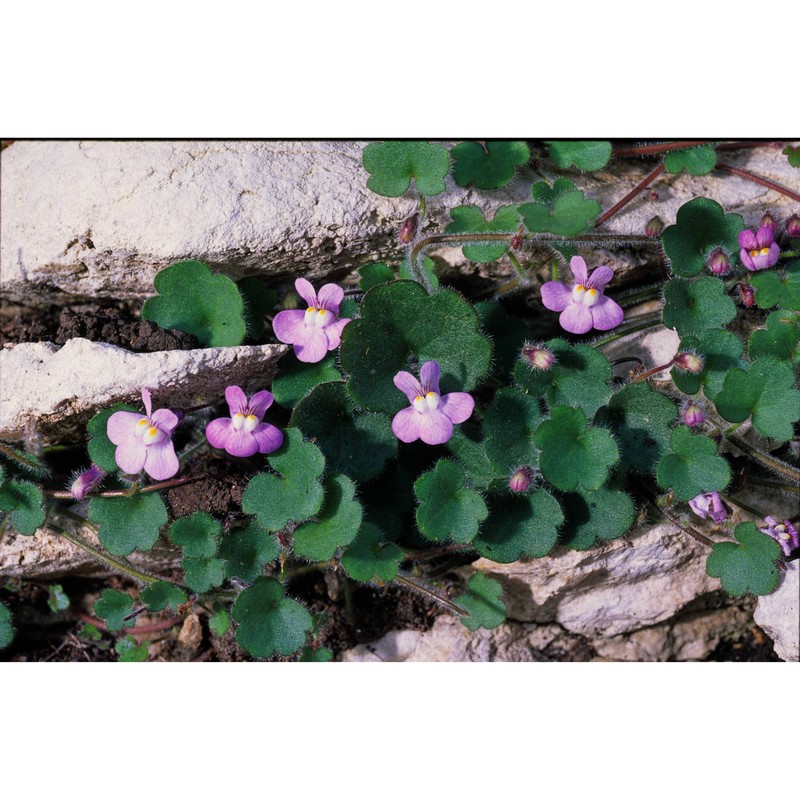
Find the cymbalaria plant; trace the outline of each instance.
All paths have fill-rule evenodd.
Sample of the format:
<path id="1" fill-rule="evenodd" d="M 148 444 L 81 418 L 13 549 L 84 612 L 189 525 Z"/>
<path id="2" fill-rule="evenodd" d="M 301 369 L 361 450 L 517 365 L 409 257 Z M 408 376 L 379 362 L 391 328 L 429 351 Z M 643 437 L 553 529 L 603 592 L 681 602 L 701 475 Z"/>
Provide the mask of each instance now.
<path id="1" fill-rule="evenodd" d="M 150 391 L 165 406 L 173 387 L 141 388 L 145 415 L 132 406 L 106 405 L 88 422 L 88 460 L 64 492 L 51 486 L 46 463 L 35 453 L 0 441 L 0 515 L 17 533 L 62 536 L 133 581 L 129 590 L 107 589 L 92 610 L 100 629 L 115 638 L 120 661 L 147 659 L 147 648 L 135 634 L 139 615 L 195 612 L 208 617 L 209 636 L 231 635 L 252 657 L 330 661 L 326 619 L 296 596 L 295 577 L 316 570 L 329 573 L 330 587 L 398 585 L 436 601 L 471 630 L 500 626 L 507 615 L 501 582 L 477 570 L 470 577 L 456 576 L 438 558 L 503 562 L 547 557 L 563 548 L 584 551 L 627 535 L 635 549 L 637 527 L 648 518 L 666 523 L 665 535 L 692 535 L 694 547 L 707 554 L 707 570 L 730 595 L 766 594 L 778 588 L 788 562 L 800 557 L 796 518 L 785 509 L 800 480 L 796 427 L 800 417 L 800 266 L 797 216 L 744 219 L 712 198 L 694 197 L 673 213 L 653 208 L 639 235 L 613 233 L 603 226 L 628 203 L 656 203 L 643 188 L 734 170 L 800 202 L 797 192 L 725 163 L 730 149 L 713 142 L 621 146 L 608 141 L 533 142 L 372 142 L 363 149 L 364 187 L 386 198 L 401 197 L 395 226 L 351 277 L 318 287 L 298 276 L 294 293 L 251 276 L 237 283 L 194 260 L 163 269 L 144 308 L 146 318 L 193 334 L 203 346 L 277 342 L 289 345 L 276 374 L 236 387 L 221 377 L 216 396 L 197 396 L 192 407 L 154 410 Z M 180 510 L 169 492 L 202 477 L 212 467 L 233 473 L 242 499 L 224 511 Z M 581 174 L 644 158 L 653 160 L 639 185 L 606 210 L 581 182 Z M 180 555 L 180 571 L 153 576 L 125 559 L 160 541 Z M 672 353 L 652 364 L 637 337 L 667 328 L 675 333 Z M 496 192 L 525 181 L 524 202 L 498 205 Z M 462 275 L 437 258 L 447 248 L 461 249 Z M 13 636 L 13 621 L 0 605 L 0 647 Z M 100 548 L 82 538 L 75 517 L 96 530 Z M 635 249 L 630 265 L 613 254 Z"/>

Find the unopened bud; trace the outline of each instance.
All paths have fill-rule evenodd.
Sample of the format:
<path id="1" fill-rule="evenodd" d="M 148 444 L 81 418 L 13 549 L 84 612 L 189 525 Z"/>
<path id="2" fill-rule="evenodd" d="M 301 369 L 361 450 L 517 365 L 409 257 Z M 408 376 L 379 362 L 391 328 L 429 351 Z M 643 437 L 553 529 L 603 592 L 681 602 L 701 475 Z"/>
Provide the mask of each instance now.
<path id="1" fill-rule="evenodd" d="M 729 257 L 722 249 L 718 248 L 711 253 L 708 262 L 708 267 L 713 274 L 722 276 L 727 275 L 731 268 L 731 263 Z"/>
<path id="2" fill-rule="evenodd" d="M 656 190 L 652 190 L 649 195 L 650 202 L 651 201 L 657 201 L 659 198 L 659 194 Z"/>
<path id="3" fill-rule="evenodd" d="M 692 401 L 688 401 L 683 407 L 681 412 L 683 423 L 690 427 L 699 427 L 705 422 L 706 416 L 702 408 Z"/>
<path id="4" fill-rule="evenodd" d="M 509 480 L 509 488 L 511 492 L 519 493 L 527 491 L 533 482 L 534 474 L 532 469 L 528 466 L 524 466 L 517 469 L 513 474 Z"/>
<path id="5" fill-rule="evenodd" d="M 406 244 L 410 243 L 416 235 L 420 217 L 419 213 L 414 213 L 405 220 L 402 223 L 398 231 L 398 237 L 401 243 Z"/>
<path id="6" fill-rule="evenodd" d="M 663 222 L 660 217 L 655 216 L 647 222 L 645 228 L 645 235 L 650 238 L 655 238 L 660 236 L 664 226 Z"/>
<path id="7" fill-rule="evenodd" d="M 554 365 L 556 358 L 554 353 L 545 347 L 527 343 L 522 347 L 522 356 L 529 365 L 535 369 L 544 371 L 548 370 Z"/>
<path id="8" fill-rule="evenodd" d="M 738 290 L 742 304 L 747 308 L 751 308 L 755 306 L 756 302 L 755 295 L 755 291 L 750 284 L 742 283 L 738 283 Z"/>
<path id="9" fill-rule="evenodd" d="M 680 352 L 673 358 L 673 363 L 676 368 L 682 371 L 694 374 L 698 374 L 703 371 L 704 361 L 702 357 L 692 353 L 686 352 Z"/>
<path id="10" fill-rule="evenodd" d="M 523 238 L 523 229 L 521 226 L 517 231 L 512 238 L 509 246 L 511 250 L 517 249 L 521 246 Z"/>
<path id="11" fill-rule="evenodd" d="M 106 472 L 96 465 L 92 465 L 89 469 L 79 474 L 72 483 L 69 490 L 74 499 L 80 501 L 84 499 L 87 494 L 97 488 L 106 476 Z"/>
<path id="12" fill-rule="evenodd" d="M 788 235 L 793 238 L 800 237 L 800 216 L 794 214 L 787 220 L 786 229 Z"/>
<path id="13" fill-rule="evenodd" d="M 770 213 L 765 213 L 760 220 L 759 227 L 766 227 L 770 228 L 774 233 L 777 228 L 777 223 Z"/>
<path id="14" fill-rule="evenodd" d="M 185 412 L 183 408 L 171 408 L 170 410 L 175 414 L 179 423 L 186 416 Z"/>

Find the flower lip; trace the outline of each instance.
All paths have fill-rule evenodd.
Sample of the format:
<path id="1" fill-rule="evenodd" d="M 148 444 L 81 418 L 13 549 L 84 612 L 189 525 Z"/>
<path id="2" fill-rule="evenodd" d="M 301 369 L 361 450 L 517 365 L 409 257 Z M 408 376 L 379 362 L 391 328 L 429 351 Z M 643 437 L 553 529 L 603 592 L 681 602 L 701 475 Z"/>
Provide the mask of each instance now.
<path id="1" fill-rule="evenodd" d="M 279 448 L 283 441 L 283 434 L 277 427 L 262 421 L 267 410 L 274 400 L 273 396 L 269 391 L 261 390 L 249 398 L 239 386 L 228 386 L 224 392 L 231 416 L 217 418 L 209 422 L 206 428 L 206 437 L 213 446 L 224 450 L 231 455 L 239 457 L 248 457 L 258 453 L 267 454 Z"/>

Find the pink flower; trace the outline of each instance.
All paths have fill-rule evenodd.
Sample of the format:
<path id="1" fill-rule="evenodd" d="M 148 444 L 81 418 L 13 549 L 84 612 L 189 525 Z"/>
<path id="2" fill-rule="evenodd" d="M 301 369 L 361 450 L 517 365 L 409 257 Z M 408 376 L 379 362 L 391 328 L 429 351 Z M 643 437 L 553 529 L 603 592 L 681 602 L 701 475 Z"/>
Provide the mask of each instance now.
<path id="1" fill-rule="evenodd" d="M 165 480 L 175 475 L 180 467 L 171 438 L 172 432 L 179 422 L 178 416 L 170 409 L 160 409 L 152 413 L 151 393 L 143 387 L 142 396 L 147 416 L 125 411 L 118 411 L 110 416 L 107 426 L 107 436 L 116 445 L 115 460 L 120 469 L 129 474 L 138 474 L 142 469 L 155 480 Z"/>
<path id="2" fill-rule="evenodd" d="M 740 258 L 745 267 L 751 271 L 757 271 L 774 266 L 778 261 L 780 254 L 780 249 L 774 240 L 774 229 L 769 226 L 761 226 L 755 234 L 752 230 L 747 229 L 740 231 L 738 239 L 740 247 Z"/>
<path id="3" fill-rule="evenodd" d="M 206 426 L 206 437 L 212 445 L 238 457 L 247 457 L 259 452 L 264 454 L 270 453 L 279 448 L 283 441 L 283 433 L 276 427 L 262 421 L 267 410 L 274 400 L 273 395 L 268 391 L 264 390 L 257 393 L 249 400 L 241 388 L 237 386 L 229 386 L 224 393 L 232 416 L 214 419 Z"/>
<path id="4" fill-rule="evenodd" d="M 278 312 L 273 321 L 273 330 L 279 341 L 293 345 L 295 354 L 300 361 L 311 363 L 320 362 L 329 351 L 339 346 L 343 329 L 350 320 L 349 318 L 338 319 L 339 308 L 344 296 L 342 288 L 334 284 L 324 284 L 317 295 L 310 282 L 303 278 L 298 278 L 295 282 L 296 291 L 309 304 L 306 310 L 289 310 Z"/>
<path id="5" fill-rule="evenodd" d="M 401 441 L 408 443 L 421 439 L 427 444 L 436 445 L 446 443 L 453 436 L 453 425 L 466 421 L 471 415 L 474 408 L 474 400 L 469 394 L 457 391 L 440 397 L 439 390 L 440 369 L 437 361 L 428 361 L 423 364 L 420 370 L 420 382 L 410 372 L 400 371 L 394 377 L 395 386 L 406 395 L 411 405 L 396 414 L 392 423 L 392 430 Z"/>
<path id="6" fill-rule="evenodd" d="M 699 495 L 689 501 L 689 506 L 696 515 L 702 518 L 711 518 L 717 525 L 731 515 L 717 492 L 706 492 Z"/>
<path id="7" fill-rule="evenodd" d="M 78 474 L 70 486 L 70 493 L 74 499 L 80 501 L 84 499 L 87 494 L 93 491 L 101 484 L 107 473 L 96 465 L 92 465 L 89 469 Z"/>
<path id="8" fill-rule="evenodd" d="M 561 312 L 559 322 L 563 329 L 575 334 L 583 334 L 594 328 L 603 331 L 612 329 L 621 324 L 624 318 L 624 311 L 617 303 L 603 294 L 604 287 L 609 283 L 613 276 L 613 272 L 609 266 L 598 266 L 589 277 L 584 259 L 575 255 L 570 261 L 570 268 L 573 274 L 575 283 L 571 286 L 555 281 L 546 282 L 541 289 L 542 302 L 548 310 Z"/>
<path id="9" fill-rule="evenodd" d="M 790 557 L 794 550 L 800 548 L 800 535 L 797 530 L 788 519 L 782 522 L 778 522 L 773 516 L 768 516 L 763 519 L 768 526 L 758 529 L 777 541 L 780 545 L 785 555 Z"/>

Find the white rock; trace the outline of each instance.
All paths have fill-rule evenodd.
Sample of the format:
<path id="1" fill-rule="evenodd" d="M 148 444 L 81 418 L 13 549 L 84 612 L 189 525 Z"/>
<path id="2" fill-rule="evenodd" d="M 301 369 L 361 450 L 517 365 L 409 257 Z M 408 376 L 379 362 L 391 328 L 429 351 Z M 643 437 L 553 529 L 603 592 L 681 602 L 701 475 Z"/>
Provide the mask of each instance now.
<path id="1" fill-rule="evenodd" d="M 32 429 L 47 439 L 63 439 L 79 431 L 94 413 L 117 402 L 127 402 L 141 406 L 141 387 L 152 389 L 154 407 L 198 405 L 222 397 L 226 385 L 235 384 L 246 388 L 257 382 L 260 389 L 267 385 L 275 371 L 277 360 L 289 349 L 283 345 L 246 346 L 146 353 L 134 353 L 111 345 L 73 338 L 62 347 L 48 343 L 24 343 L 0 351 L 0 432 Z"/>
<path id="2" fill-rule="evenodd" d="M 800 662 L 800 561 L 796 560 L 789 563 L 779 588 L 771 594 L 759 597 L 754 616 L 755 621 L 774 641 L 775 651 L 779 657 L 785 661 Z"/>

